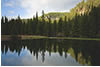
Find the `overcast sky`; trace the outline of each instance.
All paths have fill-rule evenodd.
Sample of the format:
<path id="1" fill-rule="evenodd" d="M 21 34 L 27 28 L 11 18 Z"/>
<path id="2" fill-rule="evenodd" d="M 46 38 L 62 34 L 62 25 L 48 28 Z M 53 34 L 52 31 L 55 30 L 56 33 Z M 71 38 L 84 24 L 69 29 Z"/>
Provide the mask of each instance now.
<path id="1" fill-rule="evenodd" d="M 61 11 L 65 12 L 69 12 L 71 8 L 75 7 L 76 5 L 77 4 L 81 1 L 83 0 L 1 0 L 1 12 L 2 10 L 1 14 L 2 16 L 15 17 L 19 15 L 23 18 L 30 18 L 31 17 L 32 18 L 34 14 L 35 16 L 35 14 L 37 10 L 40 16 L 42 11 L 43 10 L 46 12 L 44 13 L 53 12 L 63 12 Z"/>

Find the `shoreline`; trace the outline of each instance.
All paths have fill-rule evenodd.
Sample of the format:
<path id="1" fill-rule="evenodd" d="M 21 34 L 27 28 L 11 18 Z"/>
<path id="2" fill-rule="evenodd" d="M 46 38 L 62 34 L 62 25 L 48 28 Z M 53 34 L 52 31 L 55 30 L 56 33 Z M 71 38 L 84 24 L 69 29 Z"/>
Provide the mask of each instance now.
<path id="1" fill-rule="evenodd" d="M 76 37 L 51 37 L 43 36 L 31 35 L 18 35 L 14 37 L 17 38 L 17 37 L 23 40 L 26 39 L 59 39 L 72 40 L 91 40 L 100 41 L 100 38 L 84 38 L 78 37 L 80 38 Z M 1 40 L 11 40 L 13 38 L 14 40 L 13 36 L 9 35 L 1 35 Z"/>

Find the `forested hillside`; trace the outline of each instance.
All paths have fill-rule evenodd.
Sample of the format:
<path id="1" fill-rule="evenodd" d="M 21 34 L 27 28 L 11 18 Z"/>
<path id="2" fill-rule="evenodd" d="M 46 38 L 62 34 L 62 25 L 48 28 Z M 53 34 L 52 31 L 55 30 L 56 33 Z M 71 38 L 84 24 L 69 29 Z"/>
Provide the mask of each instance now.
<path id="1" fill-rule="evenodd" d="M 53 20 L 57 20 L 62 17 L 68 16 L 70 14 L 67 12 L 51 12 L 49 13 L 44 15 L 46 19 L 47 18 L 49 17 Z"/>
<path id="2" fill-rule="evenodd" d="M 9 21 L 7 17 L 2 17 L 1 22 L 1 34 L 4 35 L 37 35 L 53 37 L 54 35 L 54 37 L 58 36 L 71 37 L 100 37 L 100 0 L 89 0 L 85 1 L 83 0 L 83 1 L 76 5 L 76 7 L 70 10 L 70 13 L 62 13 L 64 12 L 60 13 L 54 13 L 56 12 L 45 14 L 43 10 L 42 12 L 42 16 L 40 17 L 38 16 L 38 12 L 36 12 L 36 17 L 31 18 L 33 19 L 28 19 L 24 21 L 20 18 L 20 17 L 19 15 L 17 19 L 12 19 L 10 20 Z"/>

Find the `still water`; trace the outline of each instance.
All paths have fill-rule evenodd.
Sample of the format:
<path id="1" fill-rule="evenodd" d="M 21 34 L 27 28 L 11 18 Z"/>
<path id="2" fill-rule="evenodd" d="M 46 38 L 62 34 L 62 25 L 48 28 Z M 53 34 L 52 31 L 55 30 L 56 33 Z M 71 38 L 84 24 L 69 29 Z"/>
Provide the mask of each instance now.
<path id="1" fill-rule="evenodd" d="M 42 39 L 31 39 L 27 40 L 16 40 L 2 41 L 1 44 L 1 65 L 4 66 L 78 66 L 87 65 L 85 66 L 89 65 L 93 66 L 96 65 L 100 65 L 100 41 L 93 41 L 77 40 L 58 40 Z"/>

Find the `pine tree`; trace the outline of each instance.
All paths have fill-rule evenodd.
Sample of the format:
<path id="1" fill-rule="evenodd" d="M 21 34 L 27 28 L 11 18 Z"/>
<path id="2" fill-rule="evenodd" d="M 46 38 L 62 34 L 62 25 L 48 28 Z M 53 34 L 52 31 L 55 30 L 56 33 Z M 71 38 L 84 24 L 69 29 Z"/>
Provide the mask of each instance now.
<path id="1" fill-rule="evenodd" d="M 52 27 L 51 22 L 51 18 L 47 18 L 49 19 L 48 28 L 48 36 L 50 37 L 52 33 L 52 30 L 51 27 L 52 29 L 51 25 Z"/>
<path id="2" fill-rule="evenodd" d="M 63 31 L 62 33 L 63 25 L 63 21 L 61 17 L 58 22 L 58 36 L 62 36 L 63 34 L 62 35 Z"/>
<path id="3" fill-rule="evenodd" d="M 38 12 L 36 12 L 36 22 L 38 22 Z"/>
<path id="4" fill-rule="evenodd" d="M 68 26 L 67 21 L 67 17 L 65 15 L 63 26 L 63 32 L 65 36 L 69 36 L 67 35 L 68 33 L 68 28 L 67 24 Z"/>
<path id="5" fill-rule="evenodd" d="M 79 37 L 80 30 L 79 25 L 78 19 L 78 15 L 76 13 L 76 15 L 73 22 L 72 27 L 72 33 L 73 37 Z"/>
<path id="6" fill-rule="evenodd" d="M 9 32 L 8 23 L 8 19 L 5 15 L 5 26 L 4 24 L 5 32 L 3 32 L 7 35 Z"/>
<path id="7" fill-rule="evenodd" d="M 45 14 L 43 9 L 42 11 L 42 18 L 41 29 L 41 33 L 42 31 L 41 35 L 44 35 L 45 33 L 45 15 L 44 17 Z"/>
<path id="8" fill-rule="evenodd" d="M 57 22 L 58 21 L 54 20 L 53 27 L 53 36 L 56 36 L 57 32 Z"/>
<path id="9" fill-rule="evenodd" d="M 1 24 L 1 33 L 3 36 L 4 33 L 4 29 L 5 31 L 4 26 L 4 17 L 2 15 Z"/>

